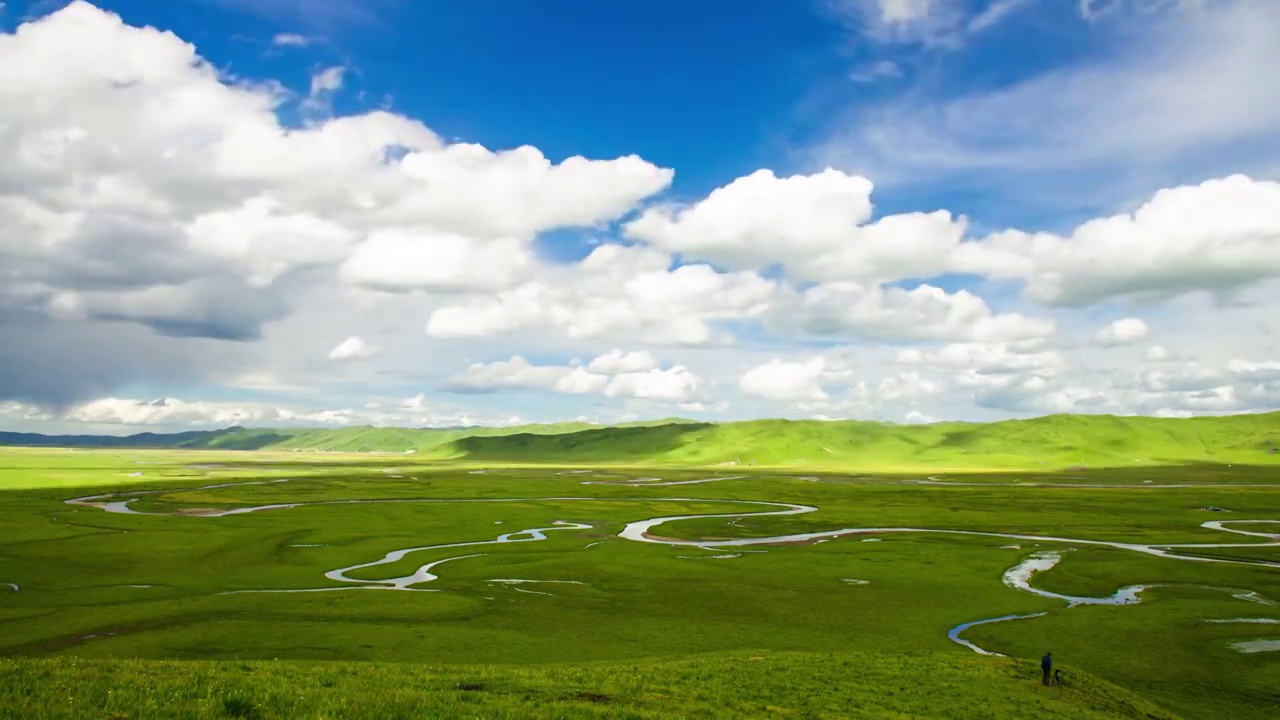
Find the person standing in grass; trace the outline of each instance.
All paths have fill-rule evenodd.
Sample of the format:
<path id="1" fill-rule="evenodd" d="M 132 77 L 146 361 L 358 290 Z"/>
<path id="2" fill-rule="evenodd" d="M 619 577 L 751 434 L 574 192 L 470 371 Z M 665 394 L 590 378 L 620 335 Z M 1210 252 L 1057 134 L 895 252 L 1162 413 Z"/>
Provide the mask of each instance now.
<path id="1" fill-rule="evenodd" d="M 1047 686 L 1050 685 L 1050 679 L 1052 667 L 1052 657 L 1051 652 L 1047 652 L 1043 657 L 1041 661 L 1041 665 L 1043 673 L 1043 684 Z"/>

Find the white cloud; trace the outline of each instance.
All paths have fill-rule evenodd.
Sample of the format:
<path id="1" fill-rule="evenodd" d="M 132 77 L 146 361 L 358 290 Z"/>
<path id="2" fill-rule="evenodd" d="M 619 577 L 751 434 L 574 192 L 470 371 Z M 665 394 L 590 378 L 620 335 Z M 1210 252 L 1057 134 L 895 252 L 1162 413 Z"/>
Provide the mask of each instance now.
<path id="1" fill-rule="evenodd" d="M 992 0 L 984 4 L 976 4 L 963 0 L 827 0 L 827 5 L 837 16 L 855 25 L 863 34 L 882 42 L 915 43 L 937 48 L 955 48 L 961 46 L 967 38 L 1001 22 L 1015 11 L 1027 5 L 1030 0 Z"/>
<path id="2" fill-rule="evenodd" d="M 923 365 L 944 369 L 969 370 L 985 374 L 997 374 L 1035 370 L 1044 371 L 1063 366 L 1066 362 L 1065 358 L 1056 350 L 1042 350 L 1038 348 L 1022 348 L 1016 343 L 965 343 L 951 344 L 934 350 L 910 348 L 899 351 L 895 357 L 898 363 Z"/>
<path id="3" fill-rule="evenodd" d="M 938 422 L 938 419 L 934 417 L 915 410 L 912 410 L 907 413 L 904 419 L 905 424 L 930 424 Z"/>
<path id="4" fill-rule="evenodd" d="M 615 375 L 610 378 L 604 390 L 606 396 L 682 402 L 691 401 L 697 396 L 702 385 L 702 379 L 683 366 L 675 366 L 666 370 L 654 369 L 641 372 L 628 372 Z"/>
<path id="5" fill-rule="evenodd" d="M 1116 11 L 1123 5 L 1125 0 L 1077 0 L 1077 5 L 1078 11 L 1082 18 L 1091 21 Z"/>
<path id="6" fill-rule="evenodd" d="M 573 368 L 555 368 L 557 372 L 564 373 L 552 384 L 551 388 L 554 392 L 573 394 L 596 394 L 603 393 L 610 383 L 610 376 L 593 372 L 581 367 Z"/>
<path id="7" fill-rule="evenodd" d="M 1023 375 L 972 375 L 960 378 L 958 384 L 974 389 L 974 401 L 981 406 L 1022 413 L 1101 413 L 1173 416 L 1269 411 L 1280 409 L 1280 362 L 1234 359 L 1220 366 L 1193 362 L 1166 361 L 1161 367 L 1142 369 L 1130 374 L 1123 372 L 1099 373 L 1076 367 L 1057 376 Z"/>
<path id="8" fill-rule="evenodd" d="M 445 407 L 437 407 L 419 395 L 400 402 L 394 411 L 385 412 L 374 409 L 309 409 L 284 407 L 255 403 L 187 401 L 175 398 L 163 398 L 150 401 L 108 397 L 74 406 L 56 417 L 44 413 L 39 419 L 103 426 L 152 427 L 180 429 L 229 427 L 233 425 L 250 426 L 340 427 L 368 424 L 384 426 L 449 427 L 468 425 L 509 425 L 522 423 L 519 417 L 479 415 Z M 17 403 L 0 406 L 0 416 L 13 412 L 32 416 L 33 408 Z"/>
<path id="9" fill-rule="evenodd" d="M 678 403 L 678 409 L 685 412 L 700 413 L 721 413 L 729 410 L 729 404 L 725 402 L 710 404 L 701 402 Z"/>
<path id="10" fill-rule="evenodd" d="M 161 424 L 184 425 L 211 425 L 224 426 L 240 424 L 252 420 L 255 414 L 254 410 L 238 406 L 198 402 L 190 403 L 173 398 L 143 401 L 114 398 L 104 398 L 75 407 L 65 414 L 65 418 L 72 421 L 97 424 L 152 425 Z"/>
<path id="11" fill-rule="evenodd" d="M 971 33 L 977 33 L 996 25 L 1018 10 L 1028 5 L 1032 0 L 993 0 L 986 7 L 967 21 L 966 28 Z"/>
<path id="12" fill-rule="evenodd" d="M 50 420 L 52 416 L 46 409 L 34 405 L 26 404 L 16 401 L 0 401 L 0 419 L 15 422 L 25 421 L 30 422 L 37 422 Z"/>
<path id="13" fill-rule="evenodd" d="M 813 401 L 824 401 L 830 397 L 822 387 L 832 380 L 826 360 L 820 356 L 801 362 L 775 359 L 746 371 L 739 380 L 739 389 L 745 395 L 779 402 Z"/>
<path id="14" fill-rule="evenodd" d="M 224 78 L 189 45 L 170 33 L 126 25 L 116 16 L 79 1 L 0 37 L 0 126 L 6 130 L 0 153 L 0 321 L 12 337 L 17 316 L 28 328 L 89 327 L 104 322 L 141 324 L 168 336 L 244 340 L 261 338 L 266 323 L 290 318 L 300 297 L 318 286 L 337 299 L 335 268 L 354 285 L 385 289 L 451 292 L 486 291 L 515 284 L 538 233 L 557 228 L 597 225 L 625 214 L 645 198 L 668 187 L 673 173 L 632 156 L 600 161 L 573 156 L 555 165 L 530 146 L 496 153 L 473 144 L 447 143 L 418 121 L 385 112 L 317 119 L 301 128 L 287 128 L 276 113 L 289 96 L 276 82 L 251 83 Z M 62 398 L 84 399 L 112 389 L 90 385 L 77 373 L 42 381 Z M 326 68 L 313 77 L 312 98 L 323 98 L 342 88 L 343 68 Z M 41 359 L 48 374 L 74 363 Z"/>
<path id="15" fill-rule="evenodd" d="M 903 73 L 901 67 L 895 62 L 888 60 L 880 60 L 854 69 L 849 76 L 854 82 L 863 83 L 869 83 L 884 79 L 901 77 Z"/>
<path id="16" fill-rule="evenodd" d="M 653 355 L 646 351 L 624 352 L 618 348 L 592 360 L 586 369 L 592 372 L 609 375 L 621 373 L 644 372 L 658 368 L 658 361 Z"/>
<path id="17" fill-rule="evenodd" d="M 474 363 L 462 374 L 449 379 L 443 389 L 455 392 L 492 392 L 503 389 L 548 389 L 554 387 L 558 381 L 571 374 L 571 368 L 556 366 L 534 366 L 520 356 L 514 356 L 507 360 L 485 363 Z"/>
<path id="18" fill-rule="evenodd" d="M 1027 317 L 1017 313 L 993 313 L 983 299 L 967 291 L 949 293 L 939 288 L 923 284 L 911 290 L 895 287 L 869 286 L 854 282 L 832 282 L 810 288 L 788 302 L 777 304 L 770 316 L 770 323 L 777 330 L 795 329 L 818 335 L 850 335 L 859 337 L 885 339 L 921 339 L 990 342 L 1036 339 L 1054 335 L 1055 325 L 1052 321 Z"/>
<path id="19" fill-rule="evenodd" d="M 1009 84 L 938 96 L 902 95 L 870 110 L 863 105 L 837 123 L 831 137 L 818 154 L 824 163 L 868 169 L 883 182 L 1006 183 L 1000 187 L 1029 194 L 1020 172 L 1051 169 L 1076 173 L 1092 168 L 1134 168 L 1137 163 L 1184 163 L 1183 167 L 1223 167 L 1248 162 L 1257 142 L 1274 144 L 1273 128 L 1280 122 L 1280 76 L 1262 71 L 1280 64 L 1280 4 L 1264 1 L 1208 2 L 1199 11 L 1180 13 L 1139 25 L 1117 36 L 1116 44 L 1088 61 L 1055 68 Z M 1090 189 L 1072 186 L 1076 193 Z"/>
<path id="20" fill-rule="evenodd" d="M 1133 213 L 1094 220 L 1079 226 L 1069 237 L 1008 231 L 958 249 L 952 262 L 956 269 L 987 273 L 995 277 L 1021 277 L 1027 281 L 1027 293 L 1036 300 L 1057 305 L 1081 306 L 1120 296 L 1164 298 L 1197 291 L 1228 292 L 1264 279 L 1280 276 L 1280 183 L 1254 180 L 1240 175 L 1159 191 Z"/>
<path id="21" fill-rule="evenodd" d="M 1227 363 L 1227 371 L 1237 379 L 1256 382 L 1271 382 L 1280 381 L 1280 362 L 1273 360 L 1258 362 L 1239 359 L 1233 359 Z"/>
<path id="22" fill-rule="evenodd" d="M 834 170 L 782 178 L 762 169 L 685 204 L 643 204 L 670 186 L 673 172 L 634 157 L 553 161 L 533 147 L 498 150 L 444 140 L 417 120 L 382 111 L 348 117 L 306 116 L 300 128 L 280 122 L 310 89 L 228 78 L 170 33 L 130 27 L 82 2 L 0 39 L 0 401 L 7 423 L 112 423 L 111 417 L 172 428 L 244 417 L 254 423 L 465 423 L 468 414 L 423 395 L 397 401 L 409 384 L 468 392 L 532 390 L 545 414 L 727 412 L 725 386 L 738 415 L 994 418 L 1036 412 L 1214 413 L 1268 408 L 1280 397 L 1269 327 L 1280 282 L 1280 186 L 1239 176 L 1166 190 L 1141 202 L 1142 191 L 1111 194 L 1098 219 L 1062 233 L 1008 231 L 974 237 L 958 207 L 912 214 L 910 193 L 893 193 L 894 214 L 877 213 L 866 176 Z M 906 120 L 874 139 L 908 158 L 873 176 L 882 187 L 922 168 L 950 189 L 960 170 L 967 199 L 985 167 L 1013 184 L 1024 170 L 1124 163 L 1137 175 L 1177 184 L 1187 175 L 1144 160 L 1185 149 L 1234 164 L 1220 143 L 1240 141 L 1263 152 L 1275 95 L 1265 72 L 1242 77 L 1239 68 L 1272 55 L 1269 5 L 1206 9 L 1203 30 L 1179 16 L 1162 19 L 1170 33 L 1133 28 L 1134 48 L 1085 70 L 1067 69 L 1014 101 L 981 103 L 963 92 L 911 116 L 924 94 L 897 95 Z M 250 389 L 280 397 L 338 389 L 345 402 L 309 409 L 244 402 L 101 403 L 142 381 L 164 393 L 216 382 L 220 399 Z M 1012 15 L 1016 2 L 976 0 L 891 6 L 886 23 L 902 29 L 945 19 L 952 37 L 968 36 Z M 1195 353 L 1198 363 L 1115 329 L 1133 348 L 1096 361 L 1096 350 L 1053 341 L 1057 334 L 1088 340 L 1098 314 L 1070 310 L 1099 303 L 1108 314 L 1160 318 L 1160 342 Z M 584 227 L 598 247 L 582 261 L 543 260 L 541 233 Z M 356 331 L 386 346 L 378 363 L 338 365 L 323 356 L 336 340 Z M 857 359 L 793 354 L 844 337 L 857 339 Z M 315 68 L 317 97 L 344 91 L 342 69 Z M 329 352 L 354 360 L 377 351 L 357 336 Z M 1007 200 L 1024 217 L 1022 202 L 1043 187 L 1029 182 Z M 458 357 L 510 359 L 474 365 L 446 380 Z M 1204 67 L 1174 56 L 1177 33 L 1197 39 L 1184 50 Z M 874 53 L 857 55 L 870 71 L 892 72 Z M 1196 93 L 1203 113 L 1172 113 Z M 1073 214 L 1103 203 L 1073 194 Z M 584 360 L 542 366 L 548 353 Z M 1158 77 L 1137 82 L 1134 72 L 1152 67 Z M 349 402 L 353 386 L 378 392 Z M 470 398 L 479 405 L 500 406 L 504 398 Z M 631 241 L 612 238 L 618 220 Z M 1150 128 L 1123 113 L 1136 108 Z"/>
<path id="23" fill-rule="evenodd" d="M 280 203 L 268 195 L 262 195 L 247 200 L 239 206 L 214 211 L 198 216 L 183 228 L 187 237 L 187 247 L 192 251 L 218 261 L 237 264 L 246 271 L 248 284 L 259 287 L 269 286 L 285 273 L 296 267 L 327 265 L 340 261 L 350 250 L 355 240 L 355 233 L 338 223 L 305 213 L 285 214 Z"/>
<path id="24" fill-rule="evenodd" d="M 496 153 L 478 145 L 461 143 L 411 152 L 394 166 L 418 188 L 415 193 L 398 198 L 386 209 L 387 220 L 405 223 L 422 222 L 476 237 L 528 237 L 545 230 L 576 226 L 592 226 L 624 215 L 643 199 L 668 188 L 674 172 L 659 168 L 633 155 L 607 161 L 591 160 L 576 155 L 554 165 L 536 148 L 525 146 Z"/>
<path id="25" fill-rule="evenodd" d="M 1004 376 L 969 376 L 981 379 L 974 395 L 974 401 L 978 406 L 1016 412 L 1049 413 L 1091 413 L 1116 412 L 1122 409 L 1114 394 L 1093 388 L 1039 375 L 1008 375 Z"/>
<path id="26" fill-rule="evenodd" d="M 308 94 L 301 104 L 301 109 L 306 113 L 328 115 L 332 113 L 332 96 L 342 88 L 347 70 L 341 66 L 336 66 L 321 70 L 312 75 Z"/>
<path id="27" fill-rule="evenodd" d="M 716 322 L 760 317 L 777 294 L 777 284 L 750 273 L 720 273 L 705 265 L 685 265 L 669 271 L 671 256 L 643 248 L 608 244 L 597 247 L 585 260 L 572 266 L 542 269 L 540 278 L 490 297 L 479 297 L 435 310 L 427 322 L 427 334 L 440 338 L 484 337 L 528 330 L 550 330 L 575 339 L 601 339 L 667 345 L 704 345 L 728 342 L 732 337 L 714 327 Z"/>
<path id="28" fill-rule="evenodd" d="M 381 349 L 368 343 L 359 336 L 351 336 L 340 343 L 331 350 L 327 356 L 329 360 L 339 361 L 360 360 L 367 360 L 380 354 Z"/>
<path id="29" fill-rule="evenodd" d="M 780 178 L 763 169 L 718 189 L 688 208 L 654 208 L 626 226 L 627 235 L 662 249 L 739 268 L 753 269 L 781 263 L 796 277 L 813 280 L 893 280 L 906 277 L 930 277 L 944 271 L 947 254 L 959 244 L 966 224 L 945 212 L 893 215 L 872 222 L 871 181 L 828 168 L 821 173 Z"/>
<path id="30" fill-rule="evenodd" d="M 625 226 L 626 234 L 666 251 L 745 270 L 781 265 L 793 279 L 831 283 L 858 283 L 850 288 L 957 272 L 1024 281 L 1027 296 L 1046 304 L 1080 306 L 1120 296 L 1163 298 L 1201 290 L 1224 293 L 1280 274 L 1280 183 L 1255 180 L 1239 175 L 1159 191 L 1131 213 L 1096 219 L 1080 225 L 1069 236 L 1009 230 L 966 242 L 967 221 L 943 211 L 889 215 L 872 221 L 871 183 L 864 178 L 829 169 L 813 175 L 778 178 L 766 169 L 738 179 L 689 206 L 652 208 Z"/>
<path id="31" fill-rule="evenodd" d="M 272 44 L 281 47 L 304 47 L 311 44 L 315 39 L 305 35 L 294 33 L 279 33 L 272 37 Z"/>
<path id="32" fill-rule="evenodd" d="M 677 365 L 664 370 L 647 364 L 654 359 L 646 353 L 625 354 L 615 351 L 597 358 L 585 367 L 557 366 L 535 366 L 517 355 L 506 361 L 472 364 L 463 374 L 451 377 L 443 388 L 455 392 L 492 392 L 503 389 L 534 389 L 566 394 L 597 394 L 609 397 L 647 399 L 677 402 L 691 402 L 698 396 L 703 383 L 701 378 L 683 366 Z"/>
<path id="33" fill-rule="evenodd" d="M 1101 329 L 1094 337 L 1094 344 L 1103 347 L 1114 347 L 1133 344 L 1149 336 L 1149 328 L 1145 322 L 1138 318 L 1123 318 L 1110 323 Z"/>
<path id="34" fill-rule="evenodd" d="M 1137 13 L 1151 15 L 1170 10 L 1187 10 L 1200 9 L 1205 6 L 1206 0 L 1077 0 L 1077 9 L 1081 17 L 1087 21 L 1092 22 L 1097 21 L 1124 10 L 1130 10 Z"/>
<path id="35" fill-rule="evenodd" d="M 886 23 L 903 23 L 921 20 L 929 16 L 931 10 L 936 11 L 938 7 L 944 4 L 943 0 L 871 0 L 871 4 L 878 9 L 880 21 Z"/>
<path id="36" fill-rule="evenodd" d="M 523 241 L 516 239 L 499 239 L 486 242 L 455 234 L 401 229 L 388 229 L 372 232 L 368 239 L 357 247 L 340 269 L 341 278 L 352 284 L 387 291 L 489 291 L 507 288 L 517 282 L 535 262 L 531 248 Z"/>
<path id="37" fill-rule="evenodd" d="M 880 400 L 890 402 L 904 402 L 913 403 L 937 397 L 942 394 L 943 389 L 940 384 L 916 372 L 905 372 L 883 378 L 877 389 L 877 396 Z"/>

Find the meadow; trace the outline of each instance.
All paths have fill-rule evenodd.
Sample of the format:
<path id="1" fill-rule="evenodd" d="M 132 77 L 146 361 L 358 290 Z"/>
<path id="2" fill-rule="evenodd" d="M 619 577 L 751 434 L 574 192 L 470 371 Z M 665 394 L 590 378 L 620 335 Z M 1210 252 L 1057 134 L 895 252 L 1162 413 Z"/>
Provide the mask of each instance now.
<path id="1" fill-rule="evenodd" d="M 1280 714 L 1280 652 L 1241 652 L 1233 644 L 1280 639 L 1280 466 L 1257 463 L 1142 463 L 1106 468 L 992 470 L 902 471 L 891 461 L 858 470 L 636 464 L 624 453 L 618 462 L 541 465 L 475 455 L 445 461 L 426 453 L 306 453 L 271 451 L 0 448 L 0 717 L 855 717 L 1270 718 Z M 1020 589 L 1003 580 L 1009 569 L 1052 550 L 1060 559 Z M 1065 676 L 1062 686 L 1041 686 L 1037 659 L 1050 649 Z M 960 635 L 988 656 L 947 637 L 961 623 L 1039 613 L 1037 617 L 973 626 Z M 493 439 L 520 445 L 573 442 L 571 434 Z M 1137 604 L 1100 604 L 1122 587 L 1144 585 Z M 641 521 L 698 515 L 642 526 Z"/>

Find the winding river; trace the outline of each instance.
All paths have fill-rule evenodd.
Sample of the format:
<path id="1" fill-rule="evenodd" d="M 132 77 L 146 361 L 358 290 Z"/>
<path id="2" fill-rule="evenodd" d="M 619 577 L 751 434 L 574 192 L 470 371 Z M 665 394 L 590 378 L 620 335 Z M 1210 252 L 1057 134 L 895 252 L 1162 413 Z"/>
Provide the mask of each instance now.
<path id="1" fill-rule="evenodd" d="M 819 510 L 816 506 L 770 501 L 671 497 L 557 497 L 458 499 L 365 499 L 283 503 L 227 509 L 189 509 L 172 513 L 145 512 L 133 509 L 130 504 L 143 496 L 164 492 L 196 491 L 244 485 L 263 485 L 290 482 L 286 479 L 215 484 L 194 488 L 173 488 L 95 495 L 65 500 L 70 505 L 99 508 L 111 514 L 218 517 L 310 506 L 393 503 L 491 503 L 514 502 L 675 502 L 722 503 L 763 509 L 664 516 L 629 522 L 616 536 L 627 541 L 714 550 L 759 546 L 810 544 L 847 536 L 898 533 L 946 534 L 1105 547 L 1184 561 L 1245 565 L 1274 568 L 1280 563 L 1261 560 L 1242 560 L 1179 554 L 1200 549 L 1280 546 L 1280 534 L 1234 528 L 1229 525 L 1280 524 L 1280 520 L 1218 520 L 1201 523 L 1202 528 L 1260 539 L 1264 542 L 1144 544 L 1043 535 L 921 527 L 867 527 L 727 540 L 688 540 L 655 535 L 654 530 L 665 524 L 687 520 L 801 515 Z M 436 560 L 405 576 L 374 580 L 352 578 L 348 573 L 400 561 L 412 553 L 451 548 L 470 548 L 546 540 L 548 532 L 587 530 L 593 526 L 581 523 L 557 521 L 546 527 L 530 528 L 500 535 L 494 539 L 411 547 L 389 552 L 380 559 L 329 571 L 323 576 L 344 585 L 314 588 L 229 591 L 223 594 L 317 592 L 358 589 L 432 592 L 436 590 L 414 587 L 439 579 L 433 570 L 445 563 L 482 556 L 488 553 L 467 553 Z M 1060 551 L 1035 552 L 1005 572 L 1001 579 L 1006 586 L 1042 597 L 1065 601 L 1070 608 L 1080 605 L 1126 605 L 1140 602 L 1142 592 L 1156 585 L 1124 586 L 1108 597 L 1096 598 L 1064 595 L 1036 588 L 1029 583 L 1034 575 L 1054 567 L 1062 558 Z M 587 484 L 651 487 L 697 484 L 739 479 L 747 476 L 729 476 L 667 482 L 657 478 L 634 478 L 624 481 L 582 481 Z M 954 642 L 981 654 L 996 655 L 962 638 L 962 633 L 973 626 L 1039 617 L 1045 612 L 977 620 L 956 626 L 947 635 Z M 1232 592 L 1236 598 L 1273 605 L 1255 592 L 1228 588 L 1214 588 Z M 492 580 L 497 583 L 539 582 L 532 580 Z M 1144 485 L 1131 487 L 1168 488 L 1183 486 Z M 957 485 L 931 478 L 926 482 Z"/>

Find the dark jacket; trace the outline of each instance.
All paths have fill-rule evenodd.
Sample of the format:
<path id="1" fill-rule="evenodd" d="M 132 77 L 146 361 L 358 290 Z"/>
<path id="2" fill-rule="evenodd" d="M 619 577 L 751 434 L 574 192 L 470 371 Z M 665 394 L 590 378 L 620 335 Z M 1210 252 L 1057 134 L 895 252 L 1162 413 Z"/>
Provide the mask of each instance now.
<path id="1" fill-rule="evenodd" d="M 1051 655 L 1046 655 L 1042 658 L 1041 665 L 1043 670 L 1047 671 L 1051 668 L 1052 662 Z"/>

